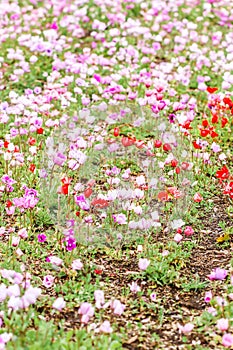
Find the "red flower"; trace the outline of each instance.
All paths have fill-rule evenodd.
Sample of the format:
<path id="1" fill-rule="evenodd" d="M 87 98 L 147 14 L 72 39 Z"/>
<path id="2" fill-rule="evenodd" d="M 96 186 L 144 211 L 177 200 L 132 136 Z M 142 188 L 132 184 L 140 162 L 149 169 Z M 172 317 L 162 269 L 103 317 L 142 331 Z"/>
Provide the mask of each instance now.
<path id="1" fill-rule="evenodd" d="M 44 130 L 43 128 L 38 128 L 37 130 L 37 134 L 43 134 Z"/>
<path id="2" fill-rule="evenodd" d="M 162 142 L 159 140 L 155 140 L 154 143 L 154 147 L 156 148 L 160 148 L 162 146 Z"/>
<path id="3" fill-rule="evenodd" d="M 4 141 L 4 148 L 8 148 L 9 142 L 8 141 Z"/>
<path id="4" fill-rule="evenodd" d="M 159 201 L 168 201 L 169 199 L 168 193 L 166 191 L 162 191 L 158 193 L 157 197 Z"/>
<path id="5" fill-rule="evenodd" d="M 180 174 L 181 170 L 180 167 L 176 167 L 175 172 L 177 173 L 175 174 Z"/>
<path id="6" fill-rule="evenodd" d="M 136 139 L 134 136 L 134 138 L 126 136 L 123 136 L 121 140 L 122 145 L 125 147 L 127 147 L 133 145 L 135 143 Z"/>
<path id="7" fill-rule="evenodd" d="M 228 122 L 228 119 L 224 117 L 222 117 L 221 121 L 221 125 L 222 129 Z"/>
<path id="8" fill-rule="evenodd" d="M 33 164 L 30 164 L 29 169 L 30 172 L 34 173 L 36 167 L 35 164 L 31 163 Z"/>
<path id="9" fill-rule="evenodd" d="M 102 274 L 102 270 L 98 269 L 96 269 L 95 268 L 94 273 L 99 275 Z"/>
<path id="10" fill-rule="evenodd" d="M 29 137 L 28 142 L 29 145 L 32 146 L 36 143 L 36 139 L 32 137 Z"/>
<path id="11" fill-rule="evenodd" d="M 68 195 L 69 184 L 63 184 L 61 187 L 61 193 L 65 195 Z"/>
<path id="12" fill-rule="evenodd" d="M 200 202 L 204 199 L 203 198 L 199 193 L 196 193 L 193 198 L 195 202 L 199 203 Z"/>
<path id="13" fill-rule="evenodd" d="M 218 123 L 218 117 L 215 113 L 212 117 L 212 120 L 211 120 L 213 124 Z"/>
<path id="14" fill-rule="evenodd" d="M 173 150 L 172 149 L 170 145 L 171 144 L 165 143 L 163 146 L 163 150 L 166 152 Z"/>
<path id="15" fill-rule="evenodd" d="M 224 99 L 223 97 L 223 102 L 229 106 L 230 108 L 233 107 L 233 102 L 229 97 L 225 97 Z"/>
<path id="16" fill-rule="evenodd" d="M 207 129 L 201 129 L 200 132 L 201 136 L 204 137 L 208 136 L 208 135 L 210 131 Z"/>
<path id="17" fill-rule="evenodd" d="M 91 203 L 92 206 L 102 208 L 100 209 L 108 207 L 109 204 L 107 200 L 99 198 L 98 200 L 98 198 L 94 198 Z"/>
<path id="18" fill-rule="evenodd" d="M 115 127 L 114 129 L 114 133 L 113 133 L 115 137 L 119 136 L 119 131 L 120 131 L 118 127 Z"/>
<path id="19" fill-rule="evenodd" d="M 9 208 L 14 204 L 9 200 L 7 200 L 6 203 L 6 207 Z"/>
<path id="20" fill-rule="evenodd" d="M 93 191 L 89 186 L 88 188 L 84 190 L 84 194 L 85 198 L 89 198 L 93 192 Z"/>
<path id="21" fill-rule="evenodd" d="M 205 118 L 202 122 L 203 127 L 208 127 L 209 125 L 207 118 L 206 120 Z"/>
<path id="22" fill-rule="evenodd" d="M 59 191 L 61 194 L 68 195 L 69 193 L 69 185 L 71 184 L 72 178 L 69 178 L 65 176 L 65 177 L 61 179 L 62 184 L 64 184 L 60 187 Z"/>
<path id="23" fill-rule="evenodd" d="M 174 158 L 171 162 L 171 166 L 175 168 L 178 164 L 178 161 L 175 159 Z"/>
<path id="24" fill-rule="evenodd" d="M 212 94 L 218 90 L 218 88 L 214 87 L 207 87 L 207 93 L 208 91 L 211 95 Z"/>
<path id="25" fill-rule="evenodd" d="M 225 165 L 221 168 L 223 169 L 218 170 L 216 173 L 216 177 L 220 179 L 220 182 L 222 182 L 222 180 L 228 179 L 230 174 L 229 175 L 229 171 L 228 169 Z"/>
<path id="26" fill-rule="evenodd" d="M 195 149 L 201 149 L 202 147 L 195 141 L 193 141 L 193 145 Z"/>

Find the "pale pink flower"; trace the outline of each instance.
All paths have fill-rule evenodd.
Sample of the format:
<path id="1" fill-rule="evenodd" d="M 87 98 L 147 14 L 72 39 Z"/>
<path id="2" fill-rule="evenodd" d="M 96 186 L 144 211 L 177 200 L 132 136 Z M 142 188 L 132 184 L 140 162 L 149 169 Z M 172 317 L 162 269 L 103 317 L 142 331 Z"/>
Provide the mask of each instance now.
<path id="1" fill-rule="evenodd" d="M 118 299 L 115 299 L 111 304 L 111 308 L 113 309 L 113 313 L 120 316 L 124 311 L 125 307 L 125 305 L 121 303 Z"/>
<path id="2" fill-rule="evenodd" d="M 194 326 L 192 323 L 188 323 L 183 326 L 179 324 L 178 323 L 179 333 L 187 334 L 191 332 L 193 330 Z"/>
<path id="3" fill-rule="evenodd" d="M 99 331 L 104 333 L 108 334 L 112 333 L 113 330 L 111 326 L 109 321 L 104 321 L 101 325 L 99 329 Z"/>
<path id="4" fill-rule="evenodd" d="M 94 315 L 94 310 L 93 306 L 89 303 L 87 302 L 85 302 L 81 304 L 79 310 L 78 309 L 78 314 L 82 315 L 81 320 L 82 323 L 87 324 L 92 316 Z"/>
<path id="5" fill-rule="evenodd" d="M 150 260 L 149 260 L 145 258 L 140 258 L 139 261 L 138 266 L 140 270 L 146 270 L 147 268 L 150 264 Z"/>
<path id="6" fill-rule="evenodd" d="M 229 328 L 229 320 L 225 318 L 222 318 L 217 321 L 217 326 L 218 330 L 225 331 Z"/>
<path id="7" fill-rule="evenodd" d="M 136 293 L 141 291 L 140 285 L 139 287 L 136 281 L 135 283 L 134 281 L 130 284 L 129 285 L 131 292 Z"/>
<path id="8" fill-rule="evenodd" d="M 66 303 L 64 299 L 62 298 L 64 297 L 58 297 L 54 302 L 52 306 L 53 308 L 59 311 L 60 311 L 65 307 Z"/>
<path id="9" fill-rule="evenodd" d="M 182 241 L 183 237 L 181 234 L 177 233 L 178 234 L 175 234 L 174 238 L 173 238 L 176 243 L 178 243 Z"/>
<path id="10" fill-rule="evenodd" d="M 83 268 L 83 264 L 80 259 L 77 259 L 73 261 L 71 267 L 72 265 L 72 269 L 75 270 L 81 270 Z"/>
<path id="11" fill-rule="evenodd" d="M 28 238 L 28 234 L 26 228 L 23 228 L 18 231 L 18 236 L 23 239 Z"/>
<path id="12" fill-rule="evenodd" d="M 157 299 L 156 293 L 151 293 L 150 297 L 151 301 L 155 302 Z"/>
<path id="13" fill-rule="evenodd" d="M 104 304 L 105 303 L 104 292 L 100 290 L 97 290 L 94 292 L 95 304 L 97 308 L 101 308 Z"/>

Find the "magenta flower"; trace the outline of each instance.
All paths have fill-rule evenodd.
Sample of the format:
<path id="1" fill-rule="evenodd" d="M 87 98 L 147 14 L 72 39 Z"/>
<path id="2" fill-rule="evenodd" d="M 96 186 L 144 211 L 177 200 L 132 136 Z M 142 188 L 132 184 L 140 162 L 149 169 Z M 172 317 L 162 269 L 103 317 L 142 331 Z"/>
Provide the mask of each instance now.
<path id="1" fill-rule="evenodd" d="M 45 234 L 40 234 L 36 237 L 38 238 L 38 242 L 42 242 L 41 243 L 45 242 L 47 238 Z"/>
<path id="2" fill-rule="evenodd" d="M 150 264 L 150 260 L 149 260 L 145 258 L 140 258 L 139 261 L 138 266 L 140 270 L 146 270 L 147 268 Z"/>

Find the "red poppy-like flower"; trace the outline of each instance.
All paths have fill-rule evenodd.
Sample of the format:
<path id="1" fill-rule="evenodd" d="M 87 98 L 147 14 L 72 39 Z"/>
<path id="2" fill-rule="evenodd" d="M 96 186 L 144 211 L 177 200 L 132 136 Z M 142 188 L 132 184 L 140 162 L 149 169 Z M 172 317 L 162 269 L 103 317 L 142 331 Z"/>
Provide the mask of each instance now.
<path id="1" fill-rule="evenodd" d="M 102 274 L 102 270 L 98 269 L 96 269 L 95 268 L 94 273 L 99 275 Z"/>
<path id="2" fill-rule="evenodd" d="M 29 169 L 30 172 L 34 173 L 36 167 L 35 164 L 31 163 L 33 164 L 30 164 Z"/>
<path id="3" fill-rule="evenodd" d="M 115 126 L 114 131 L 113 133 L 115 137 L 119 136 L 119 133 L 120 131 L 118 127 L 116 127 Z"/>
<path id="4" fill-rule="evenodd" d="M 98 198 L 94 198 L 91 203 L 92 206 L 101 208 L 101 209 L 105 208 L 109 206 L 109 202 L 107 200 L 99 198 L 98 200 Z"/>
<path id="5" fill-rule="evenodd" d="M 167 143 L 166 142 L 163 146 L 163 150 L 166 152 L 173 150 L 172 149 L 171 145 Z"/>
<path id="6" fill-rule="evenodd" d="M 4 141 L 4 148 L 8 148 L 9 142 L 8 141 Z"/>
<path id="7" fill-rule="evenodd" d="M 178 161 L 175 159 L 174 158 L 171 162 L 171 166 L 175 168 L 178 164 Z"/>
<path id="8" fill-rule="evenodd" d="M 202 126 L 204 127 L 208 127 L 209 125 L 207 118 L 206 120 L 205 118 L 202 122 Z"/>
<path id="9" fill-rule="evenodd" d="M 220 179 L 220 182 L 222 182 L 222 180 L 228 179 L 230 174 L 229 175 L 229 171 L 227 167 L 226 166 L 225 164 L 222 168 L 223 169 L 218 170 L 216 173 L 216 177 Z"/>
<path id="10" fill-rule="evenodd" d="M 154 147 L 156 148 L 160 148 L 162 146 L 162 142 L 159 140 L 155 140 L 154 143 Z"/>
<path id="11" fill-rule="evenodd" d="M 193 141 L 193 145 L 195 149 L 201 149 L 202 148 L 201 145 L 200 145 L 195 141 Z"/>
<path id="12" fill-rule="evenodd" d="M 207 87 L 207 93 L 208 91 L 211 95 L 212 94 L 218 90 L 218 88 L 214 87 Z"/>
<path id="13" fill-rule="evenodd" d="M 200 132 L 201 136 L 204 137 L 208 136 L 210 132 L 208 129 L 201 129 Z"/>
<path id="14" fill-rule="evenodd" d="M 231 108 L 233 107 L 233 101 L 228 97 L 224 97 L 223 100 L 223 102 Z"/>
<path id="15" fill-rule="evenodd" d="M 7 200 L 6 203 L 6 207 L 9 208 L 14 204 L 9 200 Z"/>
<path id="16" fill-rule="evenodd" d="M 93 192 L 93 190 L 89 187 L 84 190 L 84 194 L 85 198 L 89 198 Z"/>
<path id="17" fill-rule="evenodd" d="M 228 122 L 228 119 L 224 117 L 222 117 L 221 121 L 221 125 L 222 129 Z"/>
<path id="18" fill-rule="evenodd" d="M 72 178 L 68 178 L 66 175 L 65 177 L 61 179 L 62 184 L 63 184 L 60 189 L 60 193 L 66 195 L 68 195 L 69 191 L 69 185 L 71 184 Z"/>
<path id="19" fill-rule="evenodd" d="M 122 145 L 125 147 L 127 147 L 133 145 L 135 143 L 136 139 L 134 136 L 134 138 L 126 136 L 123 136 L 121 140 Z"/>
<path id="20" fill-rule="evenodd" d="M 168 201 L 169 199 L 168 193 L 166 191 L 162 191 L 158 193 L 157 197 L 159 201 Z"/>
<path id="21" fill-rule="evenodd" d="M 218 119 L 219 119 L 217 114 L 215 114 L 212 116 L 212 120 L 211 120 L 213 124 L 218 123 Z"/>
<path id="22" fill-rule="evenodd" d="M 29 137 L 28 142 L 29 145 L 32 146 L 36 143 L 36 139 L 32 137 Z"/>
<path id="23" fill-rule="evenodd" d="M 43 128 L 38 128 L 37 130 L 37 134 L 43 134 L 44 130 Z"/>

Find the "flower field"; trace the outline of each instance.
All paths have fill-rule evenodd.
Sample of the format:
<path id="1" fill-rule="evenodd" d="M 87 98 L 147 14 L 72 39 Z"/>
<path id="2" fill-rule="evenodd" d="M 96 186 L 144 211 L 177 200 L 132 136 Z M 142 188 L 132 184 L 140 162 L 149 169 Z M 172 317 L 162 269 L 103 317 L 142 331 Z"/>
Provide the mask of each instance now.
<path id="1" fill-rule="evenodd" d="M 0 242 L 0 349 L 45 350 L 183 349 L 188 350 L 233 349 L 233 69 L 233 1 L 227 0 L 1 0 L 0 5 Z"/>

